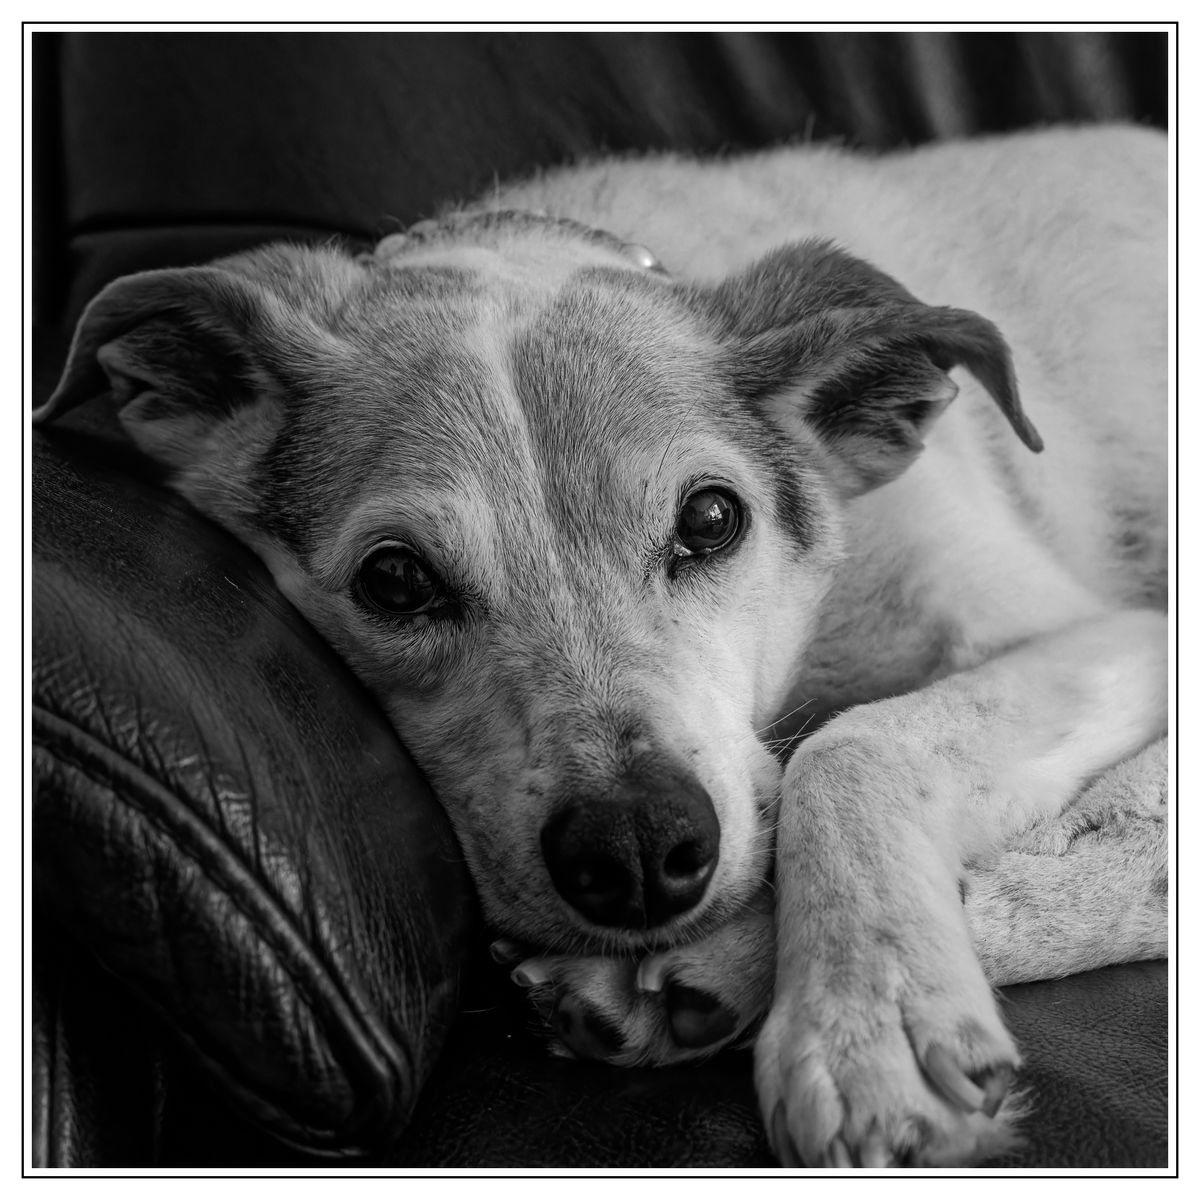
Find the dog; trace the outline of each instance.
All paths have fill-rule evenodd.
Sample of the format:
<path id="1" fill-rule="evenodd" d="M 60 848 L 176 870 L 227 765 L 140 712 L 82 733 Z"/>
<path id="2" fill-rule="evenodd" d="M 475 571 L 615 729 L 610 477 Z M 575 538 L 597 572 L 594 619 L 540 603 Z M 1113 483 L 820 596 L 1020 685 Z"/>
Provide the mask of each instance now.
<path id="1" fill-rule="evenodd" d="M 1044 130 L 873 156 L 812 145 L 710 161 L 671 156 L 601 162 L 547 172 L 384 239 L 363 255 L 338 246 L 268 246 L 208 266 L 146 272 L 110 283 L 82 315 L 59 389 L 34 417 L 41 424 L 108 392 L 133 443 L 168 470 L 175 490 L 256 550 L 286 594 L 378 696 L 449 811 L 497 942 L 566 1053 L 618 1063 L 681 1062 L 754 1040 L 756 1086 L 770 1143 L 785 1167 L 969 1164 L 1003 1153 L 1018 1135 L 1017 1051 L 991 987 L 1166 953 L 1167 258 L 1165 137 L 1132 126 Z"/>

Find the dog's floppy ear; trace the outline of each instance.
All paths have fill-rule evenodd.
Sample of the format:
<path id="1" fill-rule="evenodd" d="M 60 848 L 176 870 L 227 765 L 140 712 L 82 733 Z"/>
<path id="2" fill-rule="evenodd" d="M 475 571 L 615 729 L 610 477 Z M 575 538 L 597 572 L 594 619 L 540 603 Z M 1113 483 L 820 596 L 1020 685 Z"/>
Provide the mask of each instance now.
<path id="1" fill-rule="evenodd" d="M 839 488 L 849 497 L 897 477 L 921 451 L 924 432 L 958 392 L 947 372 L 959 365 L 968 369 L 991 395 L 1020 439 L 1034 452 L 1042 449 L 1042 440 L 1021 409 L 1009 349 L 995 325 L 967 310 L 924 305 L 887 274 L 826 242 L 811 241 L 782 248 L 717 286 L 707 298 L 727 346 L 726 367 L 738 393 L 767 410 L 785 430 L 801 423 L 814 431 L 828 451 Z"/>
<path id="2" fill-rule="evenodd" d="M 113 281 L 91 301 L 78 324 L 61 381 L 49 400 L 33 413 L 34 425 L 47 423 L 104 392 L 112 393 L 119 406 L 119 419 L 139 448 L 170 468 L 181 467 L 196 459 L 209 434 L 220 424 L 228 423 L 277 388 L 261 350 L 271 344 L 270 297 L 255 281 L 218 266 L 149 271 Z"/>

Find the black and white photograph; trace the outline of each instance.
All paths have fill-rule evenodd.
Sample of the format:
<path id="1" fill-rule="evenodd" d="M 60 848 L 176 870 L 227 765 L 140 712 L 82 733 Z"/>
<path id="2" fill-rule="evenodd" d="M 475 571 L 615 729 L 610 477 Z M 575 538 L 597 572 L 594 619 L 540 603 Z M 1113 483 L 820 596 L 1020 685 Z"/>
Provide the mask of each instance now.
<path id="1" fill-rule="evenodd" d="M 25 491 L 23 1176 L 565 1177 L 1176 1176 L 1175 915 L 1176 24 L 211 24 L 25 24 Z"/>

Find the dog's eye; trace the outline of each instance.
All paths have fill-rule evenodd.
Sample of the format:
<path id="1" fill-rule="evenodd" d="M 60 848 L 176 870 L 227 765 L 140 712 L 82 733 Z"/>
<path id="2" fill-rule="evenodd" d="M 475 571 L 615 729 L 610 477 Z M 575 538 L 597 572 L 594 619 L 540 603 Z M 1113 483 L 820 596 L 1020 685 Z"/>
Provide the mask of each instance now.
<path id="1" fill-rule="evenodd" d="M 359 571 L 357 585 L 358 593 L 368 605 L 384 613 L 395 615 L 415 615 L 437 607 L 441 596 L 436 580 L 428 568 L 414 552 L 402 546 L 387 546 L 376 549 L 364 561 Z"/>
<path id="2" fill-rule="evenodd" d="M 735 497 L 725 491 L 706 488 L 694 492 L 684 501 L 679 513 L 676 529 L 677 549 L 682 549 L 684 557 L 707 555 L 730 544 L 737 535 L 741 524 L 740 508 Z"/>

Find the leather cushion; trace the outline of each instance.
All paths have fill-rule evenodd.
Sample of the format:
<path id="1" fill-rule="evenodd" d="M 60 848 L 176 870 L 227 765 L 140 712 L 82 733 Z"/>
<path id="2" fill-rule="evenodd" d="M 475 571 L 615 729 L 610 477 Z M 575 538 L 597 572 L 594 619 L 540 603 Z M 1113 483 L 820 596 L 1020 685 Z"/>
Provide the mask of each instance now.
<path id="1" fill-rule="evenodd" d="M 400 1132 L 458 1007 L 458 967 L 475 925 L 469 883 L 447 823 L 380 711 L 325 645 L 280 596 L 251 553 L 158 487 L 104 464 L 98 448 L 58 433 L 34 438 L 34 896 L 39 918 L 52 918 L 154 1010 L 243 1113 L 292 1144 L 335 1154 L 374 1149 Z"/>

